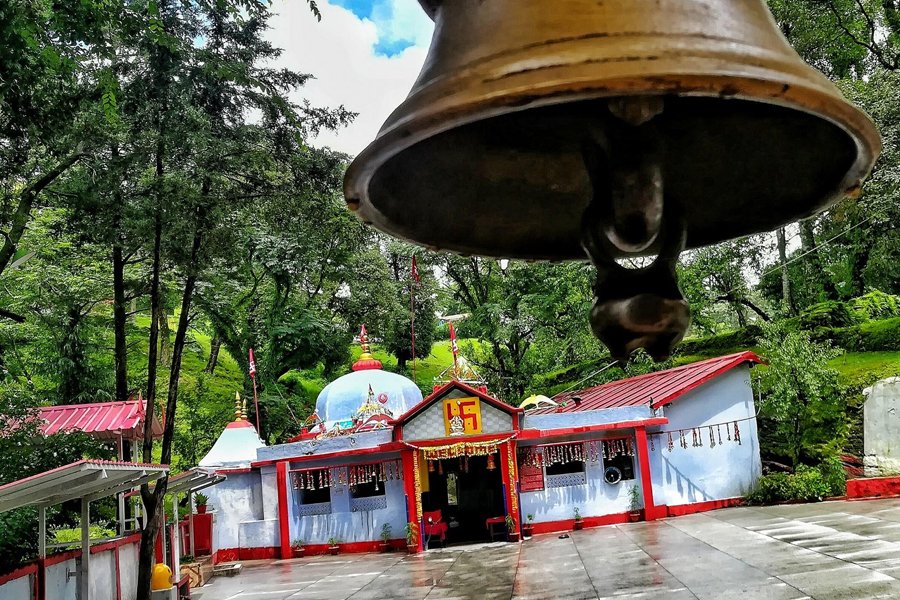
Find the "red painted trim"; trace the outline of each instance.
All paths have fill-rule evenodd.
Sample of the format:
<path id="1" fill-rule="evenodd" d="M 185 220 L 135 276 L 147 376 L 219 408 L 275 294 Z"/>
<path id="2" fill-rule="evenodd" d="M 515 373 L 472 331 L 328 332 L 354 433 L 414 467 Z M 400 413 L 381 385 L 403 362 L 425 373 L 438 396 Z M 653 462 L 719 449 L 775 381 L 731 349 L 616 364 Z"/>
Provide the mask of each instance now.
<path id="1" fill-rule="evenodd" d="M 319 454 L 293 456 L 295 457 L 282 458 L 259 461 L 251 463 L 251 468 L 257 468 L 283 462 L 291 462 L 320 461 L 337 458 L 342 458 L 350 456 L 359 456 L 386 453 L 401 451 L 405 446 L 394 441 L 374 447 Z M 392 460 L 389 457 L 384 460 Z"/>
<path id="2" fill-rule="evenodd" d="M 509 441 L 500 445 L 499 451 L 502 483 L 504 491 L 504 500 L 506 511 L 513 519 L 515 523 L 514 528 L 514 532 L 519 532 L 519 517 L 518 502 L 515 502 L 516 510 L 512 509 L 517 490 L 516 489 L 517 478 L 515 477 L 515 473 L 511 473 L 509 468 L 510 456 L 515 457 L 515 453 L 512 447 L 512 442 Z"/>
<path id="3" fill-rule="evenodd" d="M 654 503 L 651 474 L 649 460 L 649 445 L 645 427 L 638 427 L 635 431 L 638 458 L 644 507 L 644 512 L 646 520 L 655 520 L 657 517 L 657 513 Z"/>
<path id="4" fill-rule="evenodd" d="M 255 470 L 252 468 L 234 468 L 232 469 L 216 469 L 216 474 L 242 474 L 251 473 Z"/>
<path id="5" fill-rule="evenodd" d="M 502 402 L 477 389 L 471 387 L 461 382 L 454 380 L 439 388 L 405 413 L 393 421 L 393 424 L 402 426 L 412 418 L 424 410 L 433 403 L 440 399 L 450 391 L 455 388 L 477 397 L 496 408 L 511 415 L 524 413 L 524 409 L 518 408 Z"/>
<path id="6" fill-rule="evenodd" d="M 874 477 L 870 478 L 866 478 L 848 479 L 846 487 L 846 494 L 847 498 L 854 499 L 900 496 L 900 477 Z"/>
<path id="7" fill-rule="evenodd" d="M 38 572 L 38 566 L 37 562 L 31 562 L 4 575 L 0 575 L 0 586 L 9 582 L 26 576 L 35 575 L 35 580 Z"/>
<path id="8" fill-rule="evenodd" d="M 44 560 L 44 564 L 45 568 L 70 560 L 78 558 L 81 556 L 81 549 L 75 549 L 73 550 L 69 550 L 48 556 Z"/>
<path id="9" fill-rule="evenodd" d="M 122 595 L 121 572 L 120 565 L 119 546 L 115 546 L 113 549 L 114 556 L 114 560 L 116 592 L 116 600 L 122 600 Z"/>
<path id="10" fill-rule="evenodd" d="M 574 527 L 574 519 L 566 519 L 557 521 L 539 522 L 533 522 L 533 531 L 535 534 L 542 533 L 550 533 L 566 531 L 571 531 Z M 584 527 L 594 527 L 622 523 L 628 522 L 628 513 L 616 513 L 612 514 L 599 516 L 587 516 L 583 518 Z"/>
<path id="11" fill-rule="evenodd" d="M 625 429 L 633 429 L 639 427 L 649 427 L 665 425 L 670 421 L 665 417 L 655 417 L 642 420 L 624 421 L 604 424 L 575 427 L 543 430 L 535 429 L 526 429 L 521 431 L 517 437 L 518 441 L 582 434 Z"/>
<path id="12" fill-rule="evenodd" d="M 291 556 L 291 546 L 289 521 L 288 498 L 287 472 L 289 463 L 285 461 L 277 463 L 277 487 L 280 543 L 281 556 L 284 558 Z"/>
<path id="13" fill-rule="evenodd" d="M 407 506 L 407 523 L 412 522 L 418 523 L 418 517 L 416 513 L 415 483 L 415 479 L 418 475 L 414 469 L 413 454 L 418 450 L 406 449 L 401 454 L 404 488 Z M 421 551 L 422 545 L 422 536 L 419 534 L 418 539 L 419 551 Z M 419 528 L 421 532 L 421 524 Z"/>
<path id="14" fill-rule="evenodd" d="M 95 554 L 113 549 L 118 548 L 124 545 L 140 543 L 141 533 L 137 533 L 131 535 L 105 542 L 91 547 L 91 554 Z"/>
<path id="15" fill-rule="evenodd" d="M 744 498 L 732 498 L 708 501 L 681 505 L 657 507 L 659 509 L 664 509 L 666 517 L 674 517 L 703 512 L 724 508 L 733 507 L 742 504 Z"/>

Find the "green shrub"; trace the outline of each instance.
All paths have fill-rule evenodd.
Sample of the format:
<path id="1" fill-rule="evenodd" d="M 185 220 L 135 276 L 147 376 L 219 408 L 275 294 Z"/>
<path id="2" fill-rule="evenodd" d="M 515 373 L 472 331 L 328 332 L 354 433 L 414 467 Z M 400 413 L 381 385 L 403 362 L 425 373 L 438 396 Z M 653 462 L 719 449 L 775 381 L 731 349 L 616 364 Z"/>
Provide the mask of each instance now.
<path id="1" fill-rule="evenodd" d="M 848 302 L 849 308 L 860 322 L 888 319 L 896 317 L 900 317 L 900 297 L 882 292 L 878 290 L 874 291 L 853 299 Z"/>
<path id="2" fill-rule="evenodd" d="M 756 345 L 762 334 L 762 328 L 757 325 L 748 325 L 748 326 L 731 332 L 700 338 L 687 340 L 679 344 L 678 355 L 693 355 L 716 356 L 746 349 Z"/>
<path id="3" fill-rule="evenodd" d="M 856 318 L 847 307 L 844 303 L 836 301 L 826 301 L 809 306 L 800 313 L 800 324 L 802 328 L 809 330 L 813 330 L 821 328 L 837 328 L 851 326 L 857 322 Z"/>
<path id="4" fill-rule="evenodd" d="M 829 496 L 843 495 L 845 488 L 845 476 L 839 461 L 835 459 L 830 459 L 817 467 L 809 467 L 802 464 L 793 474 L 785 473 L 775 473 L 761 477 L 756 486 L 746 497 L 747 502 L 753 504 L 771 504 L 795 500 L 811 502 L 820 501 Z"/>
<path id="5" fill-rule="evenodd" d="M 62 544 L 72 542 L 72 544 L 60 549 L 75 549 L 81 547 L 81 530 L 79 526 L 75 528 L 62 528 L 53 530 L 52 535 L 53 543 Z M 105 528 L 99 525 L 91 525 L 89 528 L 90 539 L 94 541 L 102 539 L 112 538 L 116 536 L 117 532 L 113 529 Z"/>
<path id="6" fill-rule="evenodd" d="M 850 327 L 817 331 L 814 337 L 818 339 L 831 339 L 835 345 L 851 352 L 900 351 L 900 317 L 885 320 L 873 321 Z"/>

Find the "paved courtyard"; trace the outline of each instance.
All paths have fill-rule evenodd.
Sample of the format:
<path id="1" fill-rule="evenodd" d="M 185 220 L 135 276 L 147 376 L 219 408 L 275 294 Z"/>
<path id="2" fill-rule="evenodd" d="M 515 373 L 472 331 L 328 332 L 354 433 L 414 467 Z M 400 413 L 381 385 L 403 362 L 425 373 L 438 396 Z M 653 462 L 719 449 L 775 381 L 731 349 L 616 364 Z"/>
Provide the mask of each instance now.
<path id="1" fill-rule="evenodd" d="M 246 565 L 240 576 L 218 579 L 193 594 L 201 600 L 374 599 L 388 598 L 429 599 L 496 599 L 603 598 L 632 599 L 847 599 L 900 598 L 900 499 L 854 502 L 837 502 L 757 508 L 741 507 L 647 523 L 628 524 L 571 532 L 566 539 L 553 534 L 539 535 L 520 544 L 494 544 L 458 549 L 435 550 L 415 556 L 398 553 L 317 557 Z"/>

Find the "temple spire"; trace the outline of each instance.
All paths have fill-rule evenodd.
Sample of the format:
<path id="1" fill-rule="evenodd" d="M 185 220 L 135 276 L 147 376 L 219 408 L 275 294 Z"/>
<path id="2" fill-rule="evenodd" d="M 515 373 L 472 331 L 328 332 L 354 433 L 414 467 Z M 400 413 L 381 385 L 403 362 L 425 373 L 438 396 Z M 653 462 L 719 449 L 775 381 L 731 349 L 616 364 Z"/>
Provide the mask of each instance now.
<path id="1" fill-rule="evenodd" d="M 235 422 L 239 422 L 245 419 L 244 415 L 244 411 L 242 411 L 241 400 L 239 392 L 235 391 Z"/>
<path id="2" fill-rule="evenodd" d="M 368 336 L 365 324 L 362 324 L 359 339 L 362 352 L 359 359 L 351 367 L 353 371 L 370 370 L 374 370 L 383 368 L 381 362 L 374 358 L 371 353 Z"/>

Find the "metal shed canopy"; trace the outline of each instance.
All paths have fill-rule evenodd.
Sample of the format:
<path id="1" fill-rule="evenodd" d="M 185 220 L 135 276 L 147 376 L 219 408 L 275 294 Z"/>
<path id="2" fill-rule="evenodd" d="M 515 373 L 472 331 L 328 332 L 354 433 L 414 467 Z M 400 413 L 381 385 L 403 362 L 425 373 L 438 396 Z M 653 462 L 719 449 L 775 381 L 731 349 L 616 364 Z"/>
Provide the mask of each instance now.
<path id="1" fill-rule="evenodd" d="M 90 503 L 158 479 L 168 472 L 168 467 L 163 465 L 91 460 L 82 460 L 70 464 L 0 486 L 0 513 L 27 506 L 38 507 L 39 533 L 39 558 L 46 558 L 46 510 L 48 506 L 76 499 L 81 500 L 81 556 L 78 572 L 78 599 L 91 600 L 90 579 Z"/>
<path id="2" fill-rule="evenodd" d="M 4 512 L 25 506 L 45 507 L 76 499 L 84 499 L 90 502 L 130 489 L 160 478 L 168 472 L 168 466 L 136 463 L 90 460 L 83 460 L 0 486 L 0 512 Z"/>

